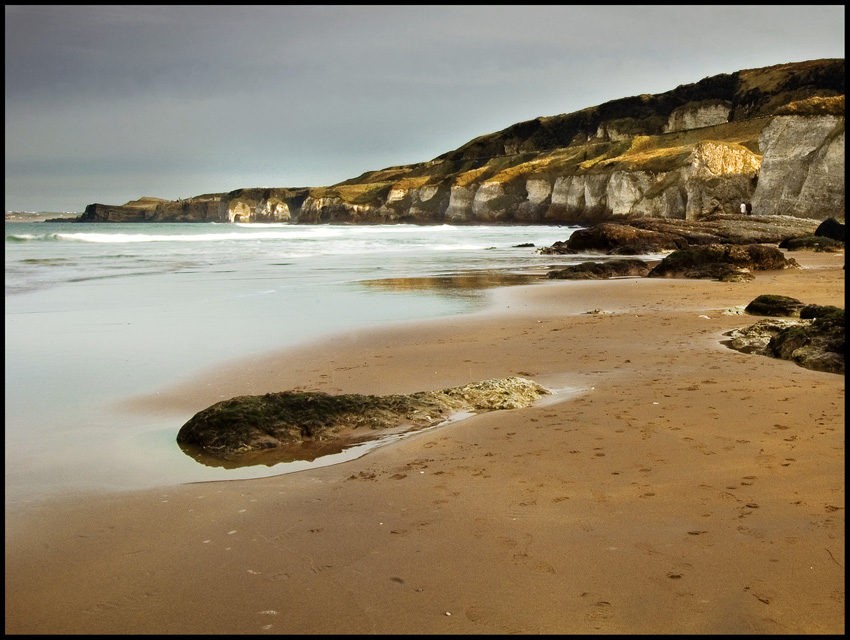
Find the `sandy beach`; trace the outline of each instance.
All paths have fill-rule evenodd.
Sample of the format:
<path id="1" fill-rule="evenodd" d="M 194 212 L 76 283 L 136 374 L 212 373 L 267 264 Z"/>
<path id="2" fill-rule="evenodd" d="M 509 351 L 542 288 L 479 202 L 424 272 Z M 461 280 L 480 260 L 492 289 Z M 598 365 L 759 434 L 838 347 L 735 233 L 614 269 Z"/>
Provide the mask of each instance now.
<path id="1" fill-rule="evenodd" d="M 753 324 L 757 317 L 722 314 L 765 293 L 788 295 L 807 303 L 844 305 L 844 254 L 789 253 L 807 269 L 757 273 L 750 283 L 645 278 L 604 281 L 558 281 L 499 289 L 487 312 L 356 332 L 223 369 L 151 398 L 132 399 L 136 411 L 154 413 L 179 407 L 198 411 L 225 397 L 293 389 L 372 394 L 411 393 L 518 374 L 557 392 L 530 408 L 484 414 L 420 433 L 343 464 L 263 479 L 190 484 L 140 492 L 77 496 L 26 505 L 6 515 L 6 633 L 356 634 L 649 633 L 841 634 L 845 631 L 844 466 L 844 376 L 801 369 L 795 363 L 736 352 L 722 345 L 724 331 Z"/>

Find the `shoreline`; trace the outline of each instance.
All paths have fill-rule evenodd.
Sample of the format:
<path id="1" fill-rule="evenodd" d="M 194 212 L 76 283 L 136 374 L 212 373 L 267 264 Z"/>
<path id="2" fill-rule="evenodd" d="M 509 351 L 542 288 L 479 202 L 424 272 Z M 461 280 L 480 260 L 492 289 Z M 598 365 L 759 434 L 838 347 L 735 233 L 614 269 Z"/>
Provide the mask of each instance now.
<path id="1" fill-rule="evenodd" d="M 6 633 L 844 633 L 844 376 L 807 370 L 787 361 L 742 354 L 720 344 L 723 332 L 755 322 L 753 317 L 720 314 L 765 293 L 788 295 L 807 303 L 844 305 L 844 255 L 790 252 L 807 269 L 757 273 L 752 283 L 655 279 L 550 282 L 495 290 L 487 311 L 358 331 L 217 369 L 157 396 L 132 400 L 137 411 L 199 410 L 226 397 L 295 388 L 341 393 L 411 393 L 515 374 L 574 393 L 518 410 L 492 412 L 414 434 L 341 464 L 257 479 L 215 481 L 128 493 L 73 496 L 20 507 L 6 521 Z"/>

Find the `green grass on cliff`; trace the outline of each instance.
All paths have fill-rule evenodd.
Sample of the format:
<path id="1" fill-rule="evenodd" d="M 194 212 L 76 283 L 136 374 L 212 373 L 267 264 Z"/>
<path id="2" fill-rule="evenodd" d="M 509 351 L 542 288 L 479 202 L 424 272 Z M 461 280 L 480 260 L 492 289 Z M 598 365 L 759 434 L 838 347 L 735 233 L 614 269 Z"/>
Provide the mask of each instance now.
<path id="1" fill-rule="evenodd" d="M 353 204 L 375 204 L 385 198 L 391 188 L 417 188 L 427 184 L 446 183 L 461 186 L 488 181 L 507 183 L 532 178 L 551 179 L 560 176 L 609 171 L 613 168 L 658 173 L 670 172 L 684 166 L 697 145 L 707 140 L 739 145 L 758 155 L 758 136 L 767 122 L 767 117 L 659 135 L 640 135 L 624 140 L 616 141 L 594 140 L 546 151 L 499 155 L 491 158 L 451 160 L 414 165 L 409 168 L 397 167 L 364 174 L 358 178 L 327 188 L 327 195 L 336 195 Z"/>
<path id="2" fill-rule="evenodd" d="M 789 103 L 776 111 L 781 115 L 817 116 L 830 115 L 839 116 L 843 117 L 845 112 L 845 96 L 824 97 L 814 97 Z"/>

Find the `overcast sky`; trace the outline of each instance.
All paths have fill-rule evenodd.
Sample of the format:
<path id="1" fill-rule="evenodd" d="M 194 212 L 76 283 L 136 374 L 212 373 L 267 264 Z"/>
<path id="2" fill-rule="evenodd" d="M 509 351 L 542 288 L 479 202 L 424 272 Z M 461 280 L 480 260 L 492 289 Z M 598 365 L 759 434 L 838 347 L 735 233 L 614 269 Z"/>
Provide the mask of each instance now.
<path id="1" fill-rule="evenodd" d="M 661 92 L 717 74 L 789 62 L 844 57 L 844 6 L 516 6 L 5 6 L 5 210 L 81 212 L 90 203 L 122 204 L 146 195 L 174 199 L 247 187 L 327 186 L 372 170 L 430 160 L 479 136 L 537 117 L 568 113 L 623 97 Z"/>

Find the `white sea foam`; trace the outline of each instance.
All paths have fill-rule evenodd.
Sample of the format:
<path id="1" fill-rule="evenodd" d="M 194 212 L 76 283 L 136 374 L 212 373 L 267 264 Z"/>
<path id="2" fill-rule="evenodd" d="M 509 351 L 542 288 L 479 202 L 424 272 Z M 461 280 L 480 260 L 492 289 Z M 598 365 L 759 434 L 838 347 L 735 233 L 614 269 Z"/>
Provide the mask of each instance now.
<path id="1" fill-rule="evenodd" d="M 6 293 L 15 293 L 73 282 L 124 276 L 133 273 L 161 274 L 214 267 L 230 270 L 254 263 L 277 264 L 298 260 L 314 280 L 319 269 L 326 273 L 336 271 L 343 276 L 371 272 L 392 277 L 380 272 L 395 268 L 396 276 L 431 275 L 450 269 L 454 271 L 482 268 L 516 268 L 553 261 L 552 257 L 536 255 L 530 248 L 518 249 L 514 246 L 525 241 L 540 246 L 566 239 L 572 230 L 549 227 L 520 227 L 385 225 L 336 225 L 149 223 L 46 223 L 8 223 L 6 240 Z M 323 264 L 309 265 L 311 259 L 321 259 Z M 102 248 L 106 246 L 112 247 L 107 255 Z M 330 258 L 347 261 L 336 264 Z M 291 271 L 287 277 L 300 277 Z"/>

